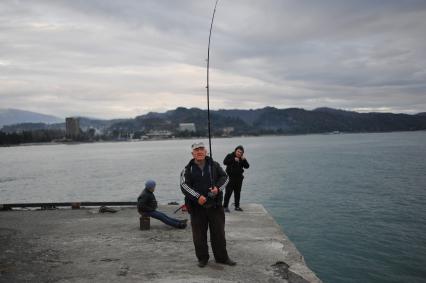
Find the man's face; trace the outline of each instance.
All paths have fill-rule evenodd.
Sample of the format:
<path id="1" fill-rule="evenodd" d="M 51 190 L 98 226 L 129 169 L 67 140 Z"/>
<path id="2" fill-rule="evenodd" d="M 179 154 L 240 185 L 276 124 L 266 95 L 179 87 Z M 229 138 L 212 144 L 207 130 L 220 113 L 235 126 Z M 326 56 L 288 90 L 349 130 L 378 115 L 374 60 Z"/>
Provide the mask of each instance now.
<path id="1" fill-rule="evenodd" d="M 239 149 L 238 148 L 235 152 L 236 157 L 240 158 L 243 154 L 243 151 Z"/>
<path id="2" fill-rule="evenodd" d="M 192 154 L 193 158 L 197 161 L 201 161 L 205 159 L 206 155 L 206 153 L 207 153 L 205 148 L 204 147 L 200 147 L 192 150 Z"/>

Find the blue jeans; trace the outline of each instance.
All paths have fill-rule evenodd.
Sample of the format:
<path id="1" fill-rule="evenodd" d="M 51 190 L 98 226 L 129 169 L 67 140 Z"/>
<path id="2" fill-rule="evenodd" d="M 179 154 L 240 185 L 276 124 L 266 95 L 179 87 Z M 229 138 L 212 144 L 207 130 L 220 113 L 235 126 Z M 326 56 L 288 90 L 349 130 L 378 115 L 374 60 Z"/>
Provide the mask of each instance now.
<path id="1" fill-rule="evenodd" d="M 180 220 L 172 218 L 166 215 L 165 213 L 158 211 L 154 210 L 156 211 L 145 212 L 143 213 L 151 217 L 161 221 L 166 224 L 176 228 L 180 228 L 182 224 L 182 223 Z"/>

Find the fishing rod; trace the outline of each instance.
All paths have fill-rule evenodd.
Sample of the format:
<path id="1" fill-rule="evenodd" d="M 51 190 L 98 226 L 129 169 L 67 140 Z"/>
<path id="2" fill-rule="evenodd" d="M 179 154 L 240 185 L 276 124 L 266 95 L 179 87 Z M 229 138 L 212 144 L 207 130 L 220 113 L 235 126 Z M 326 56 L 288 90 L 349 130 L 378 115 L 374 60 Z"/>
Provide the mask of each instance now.
<path id="1" fill-rule="evenodd" d="M 209 83 L 209 72 L 210 52 L 210 47 L 212 30 L 214 19 L 215 14 L 218 1 L 219 0 L 216 0 L 212 17 L 211 22 L 209 36 L 208 44 L 207 65 L 207 83 L 206 87 L 207 91 L 207 105 L 208 125 L 208 131 L 209 145 L 210 159 L 213 160 L 212 148 L 211 141 L 211 129 L 210 112 Z M 210 170 L 211 168 L 211 163 L 210 165 Z M 211 175 L 212 179 L 213 181 L 213 175 L 212 177 Z"/>

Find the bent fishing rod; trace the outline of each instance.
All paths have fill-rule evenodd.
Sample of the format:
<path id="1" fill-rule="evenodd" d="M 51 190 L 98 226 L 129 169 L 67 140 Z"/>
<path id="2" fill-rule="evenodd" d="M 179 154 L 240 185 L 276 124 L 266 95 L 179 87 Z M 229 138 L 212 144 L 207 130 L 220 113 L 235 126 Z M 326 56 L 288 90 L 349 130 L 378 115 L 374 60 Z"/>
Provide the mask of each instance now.
<path id="1" fill-rule="evenodd" d="M 216 0 L 212 17 L 211 22 L 209 36 L 208 44 L 207 61 L 207 83 L 206 87 L 207 91 L 207 104 L 208 132 L 209 144 L 210 162 L 209 162 L 211 183 L 212 185 L 212 189 L 215 185 L 214 182 L 213 169 L 212 171 L 213 157 L 212 151 L 211 136 L 211 127 L 210 114 L 209 83 L 209 76 L 210 48 L 212 29 L 218 0 Z"/>
<path id="2" fill-rule="evenodd" d="M 207 83 L 206 87 L 207 91 L 207 105 L 208 125 L 208 129 L 209 147 L 210 157 L 212 160 L 213 156 L 212 154 L 211 135 L 211 128 L 210 113 L 209 84 L 209 76 L 210 48 L 212 30 L 214 19 L 215 14 L 218 1 L 219 0 L 216 0 L 212 17 L 211 22 L 209 36 L 208 44 L 207 63 Z"/>

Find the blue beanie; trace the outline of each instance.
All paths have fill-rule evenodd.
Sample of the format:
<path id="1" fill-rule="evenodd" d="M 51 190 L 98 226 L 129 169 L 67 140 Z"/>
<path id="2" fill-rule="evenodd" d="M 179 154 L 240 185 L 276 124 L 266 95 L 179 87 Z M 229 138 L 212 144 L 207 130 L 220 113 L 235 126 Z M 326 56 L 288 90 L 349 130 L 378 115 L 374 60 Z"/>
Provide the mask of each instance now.
<path id="1" fill-rule="evenodd" d="M 147 180 L 149 181 L 146 181 L 145 186 L 145 188 L 150 189 L 151 189 L 155 188 L 156 184 L 155 181 L 151 180 Z"/>

